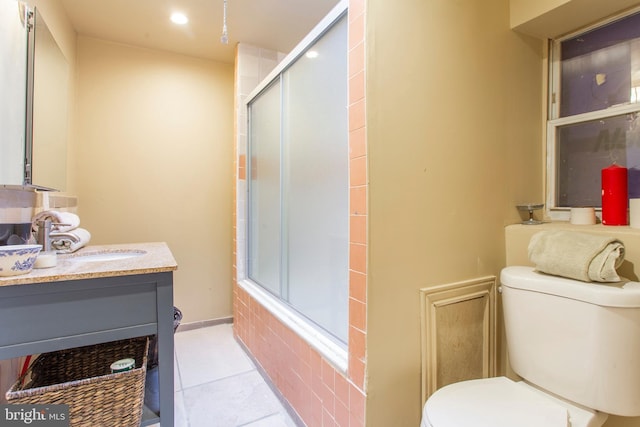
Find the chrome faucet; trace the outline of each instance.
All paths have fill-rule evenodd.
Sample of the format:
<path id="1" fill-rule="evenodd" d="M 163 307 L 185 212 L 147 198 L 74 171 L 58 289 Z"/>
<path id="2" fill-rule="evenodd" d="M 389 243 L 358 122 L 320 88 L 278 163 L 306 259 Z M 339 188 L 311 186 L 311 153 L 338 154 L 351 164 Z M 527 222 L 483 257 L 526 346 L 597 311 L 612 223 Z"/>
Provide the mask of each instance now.
<path id="1" fill-rule="evenodd" d="M 38 244 L 43 245 L 41 250 L 47 252 L 52 250 L 51 243 L 51 233 L 53 226 L 69 226 L 70 224 L 59 223 L 55 223 L 48 219 L 37 221 L 38 229 L 36 239 Z"/>
<path id="2" fill-rule="evenodd" d="M 38 227 L 36 239 L 38 244 L 43 245 L 41 250 L 46 252 L 51 250 L 51 239 L 50 235 L 52 226 L 53 224 L 51 220 L 47 219 L 36 222 Z"/>

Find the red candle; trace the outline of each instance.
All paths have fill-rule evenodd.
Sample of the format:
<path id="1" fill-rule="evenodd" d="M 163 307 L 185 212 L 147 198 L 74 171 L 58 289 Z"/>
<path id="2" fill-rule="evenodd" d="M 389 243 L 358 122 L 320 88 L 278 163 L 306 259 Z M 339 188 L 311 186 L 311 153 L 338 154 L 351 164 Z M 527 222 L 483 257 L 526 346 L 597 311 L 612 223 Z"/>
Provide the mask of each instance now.
<path id="1" fill-rule="evenodd" d="M 628 190 L 627 177 L 628 175 L 627 168 L 614 164 L 601 170 L 602 198 L 602 225 L 627 225 Z"/>

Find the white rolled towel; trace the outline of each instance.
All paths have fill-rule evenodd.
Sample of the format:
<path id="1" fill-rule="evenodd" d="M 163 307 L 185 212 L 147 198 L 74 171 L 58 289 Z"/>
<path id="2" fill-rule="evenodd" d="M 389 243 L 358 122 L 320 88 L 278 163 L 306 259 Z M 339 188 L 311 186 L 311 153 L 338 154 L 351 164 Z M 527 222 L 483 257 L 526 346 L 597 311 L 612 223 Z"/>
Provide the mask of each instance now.
<path id="1" fill-rule="evenodd" d="M 37 222 L 49 219 L 55 224 L 66 224 L 64 225 L 56 225 L 52 226 L 52 231 L 67 232 L 76 229 L 80 224 L 80 217 L 74 213 L 51 210 L 46 210 L 35 215 L 32 221 L 32 228 L 36 233 L 38 228 Z"/>
<path id="2" fill-rule="evenodd" d="M 75 228 L 74 230 L 66 232 L 50 232 L 52 248 L 56 250 L 59 253 L 70 253 L 74 252 L 88 244 L 91 238 L 91 234 L 88 230 L 81 228 Z"/>
<path id="3" fill-rule="evenodd" d="M 619 282 L 620 278 L 616 270 L 624 261 L 625 249 L 623 243 L 614 237 L 567 231 L 541 231 L 532 236 L 528 248 L 528 253 L 530 261 L 535 264 L 537 270 L 546 273 L 575 279 L 587 282 Z"/>

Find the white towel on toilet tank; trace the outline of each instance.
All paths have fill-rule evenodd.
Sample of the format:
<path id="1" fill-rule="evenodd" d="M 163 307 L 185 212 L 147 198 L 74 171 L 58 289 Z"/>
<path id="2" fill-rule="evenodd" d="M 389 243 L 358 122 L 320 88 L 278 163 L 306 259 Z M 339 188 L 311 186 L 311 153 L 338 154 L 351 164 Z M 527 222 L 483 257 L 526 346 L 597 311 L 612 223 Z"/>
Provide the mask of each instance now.
<path id="1" fill-rule="evenodd" d="M 567 231 L 542 231 L 532 236 L 528 248 L 528 253 L 530 261 L 535 264 L 537 270 L 546 273 L 575 279 L 587 282 L 619 282 L 620 278 L 616 270 L 623 262 L 625 253 L 624 244 L 619 240 L 609 236 Z"/>
<path id="2" fill-rule="evenodd" d="M 58 252 L 56 253 L 72 253 L 83 247 L 89 243 L 91 236 L 90 232 L 88 230 L 81 228 L 76 228 L 71 231 L 65 232 L 51 232 L 50 235 L 52 248 Z"/>

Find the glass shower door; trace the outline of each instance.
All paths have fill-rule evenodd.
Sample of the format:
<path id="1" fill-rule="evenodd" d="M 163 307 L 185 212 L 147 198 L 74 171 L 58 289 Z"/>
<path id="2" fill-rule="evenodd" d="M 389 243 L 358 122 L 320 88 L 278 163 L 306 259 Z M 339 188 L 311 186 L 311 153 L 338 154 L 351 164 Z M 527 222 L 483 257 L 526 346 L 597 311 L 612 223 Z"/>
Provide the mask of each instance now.
<path id="1" fill-rule="evenodd" d="M 347 18 L 344 14 L 274 79 L 272 83 L 249 101 L 249 210 L 248 215 L 249 277 L 342 343 L 348 342 L 348 253 L 349 201 L 347 85 Z"/>

